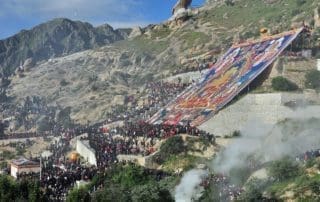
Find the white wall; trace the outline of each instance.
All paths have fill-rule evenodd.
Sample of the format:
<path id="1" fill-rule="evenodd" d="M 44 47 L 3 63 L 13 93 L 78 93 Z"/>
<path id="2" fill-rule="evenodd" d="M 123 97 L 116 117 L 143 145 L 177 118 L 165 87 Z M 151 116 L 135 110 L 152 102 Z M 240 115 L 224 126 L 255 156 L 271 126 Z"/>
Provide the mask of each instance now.
<path id="1" fill-rule="evenodd" d="M 38 167 L 32 167 L 22 168 L 18 168 L 14 166 L 11 165 L 11 176 L 15 177 L 16 178 L 18 177 L 16 176 L 20 173 L 39 173 L 40 171 L 40 166 Z"/>
<path id="2" fill-rule="evenodd" d="M 229 135 L 236 130 L 242 130 L 243 128 L 248 122 L 256 120 L 269 124 L 274 124 L 286 118 L 291 117 L 297 116 L 298 112 L 293 110 L 283 105 L 287 102 L 302 99 L 308 96 L 304 94 L 290 93 L 271 93 L 269 94 L 249 94 L 242 98 L 234 104 L 228 106 L 224 109 L 219 112 L 212 118 L 206 122 L 202 124 L 199 128 L 220 136 Z M 320 117 L 320 105 L 316 105 L 314 106 L 310 106 L 302 109 L 308 114 L 312 117 Z"/>
<path id="3" fill-rule="evenodd" d="M 76 151 L 87 161 L 92 165 L 93 165 L 97 166 L 97 162 L 95 154 L 95 151 L 90 147 L 89 142 L 88 140 L 83 141 L 79 140 L 77 140 L 76 147 Z"/>

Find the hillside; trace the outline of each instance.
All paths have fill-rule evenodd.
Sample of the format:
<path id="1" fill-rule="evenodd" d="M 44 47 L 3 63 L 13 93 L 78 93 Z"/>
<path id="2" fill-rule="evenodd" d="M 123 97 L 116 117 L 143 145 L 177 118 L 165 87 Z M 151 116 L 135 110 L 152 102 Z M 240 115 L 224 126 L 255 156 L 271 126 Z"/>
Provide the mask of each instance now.
<path id="1" fill-rule="evenodd" d="M 291 1 L 276 1 L 272 3 L 265 3 L 259 0 L 252 1 L 242 0 L 232 6 L 221 3 L 212 3 L 193 11 L 192 17 L 180 26 L 173 22 L 165 22 L 159 25 L 151 25 L 142 29 L 134 30 L 136 36 L 107 46 L 38 63 L 30 72 L 25 73 L 23 78 L 13 77 L 8 94 L 18 102 L 23 98 L 25 94 L 36 95 L 47 98 L 49 103 L 57 103 L 63 107 L 72 106 L 72 116 L 79 122 L 85 122 L 89 120 L 95 122 L 103 119 L 112 106 L 122 105 L 125 94 L 130 95 L 136 94 L 138 98 L 143 95 L 136 92 L 143 92 L 143 87 L 146 82 L 158 80 L 188 69 L 196 68 L 199 60 L 209 62 L 216 58 L 234 42 L 252 37 L 259 37 L 259 27 L 268 27 L 272 32 L 288 30 L 293 22 L 300 22 L 304 20 L 311 23 L 316 5 L 316 1 L 308 1 L 300 5 Z M 91 45 L 79 43 L 81 47 L 70 49 L 70 53 Z M 213 50 L 209 56 L 203 55 Z M 61 55 L 63 50 L 59 49 Z"/>
<path id="2" fill-rule="evenodd" d="M 126 38 L 130 30 L 115 30 L 110 26 L 106 24 L 98 27 L 93 27 L 91 24 L 62 18 L 58 18 L 39 25 L 29 30 L 22 30 L 17 34 L 6 39 L 0 40 L 0 61 L 1 73 L 8 76 L 14 72 L 16 68 L 24 64 L 27 59 L 31 58 L 33 63 L 49 59 L 49 58 L 58 57 L 85 50 L 95 48 L 115 42 Z"/>
<path id="3" fill-rule="evenodd" d="M 204 6 L 187 10 L 184 17 L 141 28 L 115 30 L 108 25 L 94 27 L 87 23 L 65 19 L 55 19 L 0 41 L 0 63 L 2 71 L 0 82 L 0 184 L 0 198 L 9 201 L 22 200 L 37 201 L 180 201 L 320 201 L 320 138 L 320 74 L 318 60 L 320 53 L 320 0 L 207 0 Z M 17 181 L 9 176 L 8 162 L 21 156 L 29 157 L 40 170 L 39 175 L 33 172 L 16 173 Z M 175 105 L 177 101 L 186 101 L 191 98 L 190 103 Z M 15 162 L 29 162 L 26 158 Z M 227 51 L 226 57 L 217 61 Z M 177 109 L 176 113 L 170 113 L 171 109 Z M 84 185 L 76 188 L 75 183 Z M 191 122 L 198 119 L 197 125 Z"/>

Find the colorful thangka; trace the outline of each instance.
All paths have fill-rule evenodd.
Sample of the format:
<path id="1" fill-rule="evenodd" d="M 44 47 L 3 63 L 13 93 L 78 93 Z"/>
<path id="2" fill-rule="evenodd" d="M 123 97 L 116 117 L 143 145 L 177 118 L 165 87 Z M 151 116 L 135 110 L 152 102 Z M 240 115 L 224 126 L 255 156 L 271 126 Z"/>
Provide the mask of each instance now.
<path id="1" fill-rule="evenodd" d="M 246 87 L 274 61 L 279 55 L 299 34 L 304 29 L 301 28 L 266 38 L 256 41 L 233 45 L 210 69 L 199 81 L 191 85 L 164 108 L 155 114 L 148 122 L 155 124 L 160 123 L 172 125 L 190 123 L 194 126 L 198 126 L 210 118 L 229 102 Z"/>

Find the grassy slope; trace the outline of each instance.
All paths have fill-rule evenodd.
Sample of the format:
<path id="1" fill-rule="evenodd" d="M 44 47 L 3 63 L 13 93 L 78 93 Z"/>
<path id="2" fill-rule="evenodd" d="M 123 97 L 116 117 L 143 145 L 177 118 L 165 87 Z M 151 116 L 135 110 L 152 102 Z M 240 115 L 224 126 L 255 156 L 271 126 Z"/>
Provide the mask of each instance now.
<path id="1" fill-rule="evenodd" d="M 313 16 L 312 10 L 312 6 L 314 1 L 307 1 L 301 5 L 296 2 L 298 1 L 290 0 L 282 0 L 272 4 L 267 4 L 260 0 L 243 0 L 233 6 L 222 5 L 217 8 L 213 9 L 212 12 L 209 12 L 206 21 L 214 21 L 219 25 L 231 29 L 238 27 L 241 25 L 248 26 L 255 26 L 268 27 L 273 24 L 282 24 L 284 29 L 289 29 L 291 19 L 298 14 L 302 14 L 301 18 L 307 19 Z"/>

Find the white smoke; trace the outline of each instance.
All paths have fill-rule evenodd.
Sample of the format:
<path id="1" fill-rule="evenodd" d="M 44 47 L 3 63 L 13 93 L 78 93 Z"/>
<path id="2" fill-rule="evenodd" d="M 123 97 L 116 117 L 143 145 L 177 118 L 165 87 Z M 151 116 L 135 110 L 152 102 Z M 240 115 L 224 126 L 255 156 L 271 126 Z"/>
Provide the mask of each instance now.
<path id="1" fill-rule="evenodd" d="M 312 119 L 309 112 L 305 111 L 299 110 L 288 120 L 276 125 L 268 125 L 259 120 L 249 121 L 241 132 L 242 136 L 241 138 L 234 139 L 232 143 L 227 146 L 227 148 L 218 154 L 217 158 L 214 159 L 213 164 L 214 170 L 223 173 L 229 173 L 230 170 L 234 168 L 240 168 L 249 164 L 248 158 L 253 157 L 261 163 L 280 159 L 285 156 L 296 156 L 310 149 L 320 149 L 320 139 L 319 133 L 320 129 L 320 121 L 317 119 Z"/>
<path id="2" fill-rule="evenodd" d="M 175 192 L 175 201 L 178 202 L 191 202 L 195 197 L 196 199 L 198 192 L 199 194 L 199 186 L 203 178 L 207 173 L 205 170 L 195 169 L 187 172 L 186 172 L 181 180 L 180 184 L 176 187 Z"/>
<path id="3" fill-rule="evenodd" d="M 303 153 L 308 150 L 320 148 L 320 117 L 319 110 L 314 108 L 312 106 L 294 112 L 289 118 L 281 123 L 275 125 L 267 124 L 257 119 L 248 121 L 241 131 L 242 136 L 239 138 L 233 139 L 232 143 L 227 146 L 225 150 L 221 151 L 213 161 L 212 165 L 215 172 L 229 174 L 229 171 L 235 168 L 242 168 L 246 166 L 250 163 L 248 160 L 254 158 L 262 163 L 280 159 L 285 156 L 296 156 Z M 198 188 L 202 178 L 207 172 L 203 170 L 191 170 L 184 175 L 180 183 L 175 190 L 175 200 L 179 202 L 190 202 L 200 193 Z"/>

